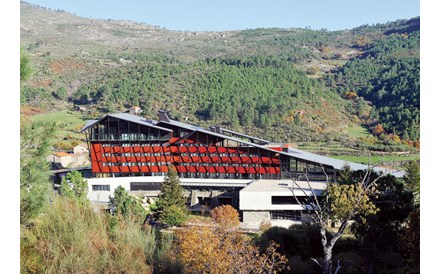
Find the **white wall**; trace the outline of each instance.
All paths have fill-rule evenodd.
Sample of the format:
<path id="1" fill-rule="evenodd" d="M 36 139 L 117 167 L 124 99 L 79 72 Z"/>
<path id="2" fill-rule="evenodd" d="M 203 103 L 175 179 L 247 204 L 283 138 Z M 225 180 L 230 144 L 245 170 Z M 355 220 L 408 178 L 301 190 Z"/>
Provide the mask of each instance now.
<path id="1" fill-rule="evenodd" d="M 86 179 L 88 184 L 88 194 L 87 196 L 90 201 L 97 203 L 109 203 L 109 195 L 113 195 L 115 189 L 119 186 L 124 187 L 128 192 L 130 189 L 130 182 L 163 182 L 166 178 L 163 176 L 134 176 L 132 177 L 123 177 L 101 178 L 90 178 Z M 92 185 L 110 185 L 110 191 L 93 191 Z"/>
<path id="2" fill-rule="evenodd" d="M 282 191 L 242 191 L 246 189 L 244 189 L 239 192 L 239 209 L 242 210 L 301 210 L 304 208 L 300 205 L 296 204 L 272 204 L 272 196 L 294 196 L 290 190 Z M 305 196 L 303 192 L 295 190 L 295 195 L 300 196 Z M 311 192 L 307 190 L 306 194 L 311 194 Z"/>

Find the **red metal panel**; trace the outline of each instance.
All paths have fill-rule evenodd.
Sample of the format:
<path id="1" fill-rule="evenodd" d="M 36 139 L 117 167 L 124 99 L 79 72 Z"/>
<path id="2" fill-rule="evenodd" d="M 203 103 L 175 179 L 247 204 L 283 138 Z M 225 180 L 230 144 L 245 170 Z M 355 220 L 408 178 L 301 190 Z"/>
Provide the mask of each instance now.
<path id="1" fill-rule="evenodd" d="M 210 163 L 211 161 L 210 157 L 208 156 L 204 156 L 200 157 L 201 162 L 206 163 Z"/>
<path id="2" fill-rule="evenodd" d="M 235 163 L 240 163 L 241 161 L 240 157 L 234 156 L 232 157 L 230 157 L 232 162 Z"/>

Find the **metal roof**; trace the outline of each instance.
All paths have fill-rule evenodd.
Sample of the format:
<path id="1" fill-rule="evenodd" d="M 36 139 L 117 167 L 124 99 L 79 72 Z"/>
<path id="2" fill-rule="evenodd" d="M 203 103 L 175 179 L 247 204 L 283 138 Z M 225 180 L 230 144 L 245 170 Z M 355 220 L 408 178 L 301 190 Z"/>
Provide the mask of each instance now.
<path id="1" fill-rule="evenodd" d="M 172 132 L 172 130 L 167 128 L 162 127 L 155 125 L 154 121 L 148 120 L 142 117 L 126 113 L 118 113 L 116 114 L 108 114 L 99 120 L 89 120 L 80 132 L 82 132 L 92 126 L 98 123 L 107 117 L 111 117 L 124 120 L 135 123 L 155 128 L 169 132 Z"/>
<path id="2" fill-rule="evenodd" d="M 221 138 L 245 144 L 256 147 L 273 152 L 307 161 L 316 163 L 332 167 L 337 170 L 341 170 L 344 166 L 344 165 L 348 165 L 352 171 L 372 169 L 377 172 L 388 173 L 398 178 L 402 178 L 405 173 L 401 171 L 388 169 L 379 167 L 375 167 L 363 164 L 355 163 L 323 156 L 316 154 L 296 149 L 289 148 L 287 152 L 275 150 L 263 145 L 261 145 L 246 141 L 233 137 L 207 130 L 200 127 L 194 126 L 170 119 L 169 118 L 169 122 L 161 121 L 162 122 L 187 129 L 200 132 Z"/>
<path id="3" fill-rule="evenodd" d="M 302 159 L 309 161 L 331 166 L 335 169 L 340 170 L 345 166 L 343 165 L 349 165 L 350 169 L 355 171 L 358 170 L 364 170 L 372 168 L 374 171 L 379 172 L 388 173 L 395 176 L 395 177 L 402 178 L 404 174 L 404 172 L 396 170 L 388 169 L 379 167 L 375 167 L 363 164 L 356 163 L 328 157 L 308 152 L 302 151 L 297 149 L 289 148 L 288 150 L 288 154 L 294 157 Z"/>
<path id="4" fill-rule="evenodd" d="M 328 182 L 324 182 L 312 181 L 309 182 L 305 181 L 295 181 L 295 183 L 289 179 L 280 180 L 274 179 L 259 179 L 254 181 L 240 192 L 282 192 L 287 190 L 291 192 L 289 189 L 296 189 L 300 188 L 304 190 L 310 190 L 321 191 L 327 189 Z"/>
<path id="5" fill-rule="evenodd" d="M 87 120 L 85 126 L 79 131 L 82 132 L 91 126 L 95 124 L 95 123 L 99 121 L 100 120 Z"/>

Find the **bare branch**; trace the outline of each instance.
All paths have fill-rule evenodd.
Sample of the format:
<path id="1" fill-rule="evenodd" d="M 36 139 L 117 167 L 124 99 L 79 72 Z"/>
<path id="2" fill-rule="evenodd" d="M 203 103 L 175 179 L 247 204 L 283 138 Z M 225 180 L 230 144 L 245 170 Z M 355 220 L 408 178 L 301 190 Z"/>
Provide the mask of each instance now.
<path id="1" fill-rule="evenodd" d="M 337 274 L 338 272 L 341 268 L 340 260 L 338 260 L 338 265 L 336 269 L 334 274 Z"/>
<path id="2" fill-rule="evenodd" d="M 323 269 L 323 266 L 314 258 L 309 258 L 314 262 L 322 269 Z"/>

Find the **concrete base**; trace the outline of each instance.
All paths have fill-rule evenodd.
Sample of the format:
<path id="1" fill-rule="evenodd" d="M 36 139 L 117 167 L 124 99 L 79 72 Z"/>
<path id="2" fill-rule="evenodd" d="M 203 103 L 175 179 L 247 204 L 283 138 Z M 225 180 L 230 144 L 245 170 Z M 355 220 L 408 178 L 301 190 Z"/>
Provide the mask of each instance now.
<path id="1" fill-rule="evenodd" d="M 250 226 L 255 226 L 255 225 L 259 226 L 259 224 L 263 221 L 270 221 L 270 215 L 269 211 L 243 211 L 242 213 L 243 219 L 243 223 Z"/>

